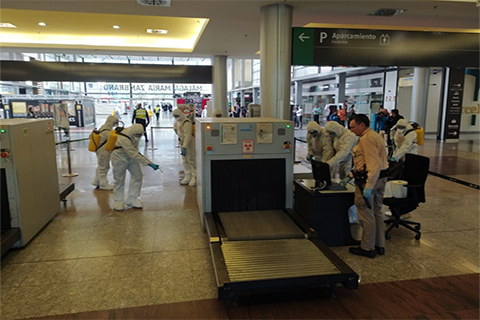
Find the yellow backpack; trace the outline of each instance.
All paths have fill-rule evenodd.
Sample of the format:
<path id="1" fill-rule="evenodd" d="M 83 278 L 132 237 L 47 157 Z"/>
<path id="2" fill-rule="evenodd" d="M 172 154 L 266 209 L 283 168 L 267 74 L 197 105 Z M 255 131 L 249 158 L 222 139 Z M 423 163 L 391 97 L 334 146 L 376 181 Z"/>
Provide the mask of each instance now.
<path id="1" fill-rule="evenodd" d="M 121 125 L 122 126 L 117 126 L 115 129 L 111 130 L 108 138 L 105 145 L 105 150 L 110 151 L 110 152 L 114 150 L 117 141 L 118 135 L 121 135 L 128 138 L 133 144 L 133 142 L 130 137 L 122 133 L 122 132 L 124 128 L 124 124 L 121 120 L 117 123 Z"/>
<path id="2" fill-rule="evenodd" d="M 191 122 L 192 124 L 192 134 L 194 138 L 195 136 L 195 122 L 192 122 L 192 121 L 188 119 L 186 120 L 182 123 L 182 127 L 186 122 Z"/>
<path id="3" fill-rule="evenodd" d="M 117 127 L 111 131 L 105 145 L 105 150 L 108 151 L 113 151 L 115 147 L 118 136 L 118 134 L 121 134 L 121 132 L 123 129 L 123 127 Z"/>
<path id="4" fill-rule="evenodd" d="M 92 152 L 96 152 L 98 149 L 104 145 L 105 145 L 106 141 L 104 141 L 101 145 L 100 142 L 100 137 L 101 132 L 107 131 L 109 129 L 105 129 L 101 131 L 94 129 L 90 135 L 89 138 L 89 143 L 88 150 Z"/>
<path id="5" fill-rule="evenodd" d="M 406 135 L 411 132 L 414 130 L 417 136 L 417 145 L 421 145 L 420 146 L 424 144 L 424 130 L 418 123 L 414 122 L 409 122 L 409 123 L 413 128 L 414 129 L 407 130 L 405 134 Z"/>

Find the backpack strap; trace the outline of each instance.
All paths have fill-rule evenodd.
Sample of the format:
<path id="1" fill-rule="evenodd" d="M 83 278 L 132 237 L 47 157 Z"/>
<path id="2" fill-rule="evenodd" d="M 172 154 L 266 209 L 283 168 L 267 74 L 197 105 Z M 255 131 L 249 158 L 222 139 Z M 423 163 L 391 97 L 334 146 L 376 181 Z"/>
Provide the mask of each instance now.
<path id="1" fill-rule="evenodd" d="M 98 150 L 99 149 L 107 143 L 108 139 L 106 140 L 99 145 L 97 149 Z"/>
<path id="2" fill-rule="evenodd" d="M 405 137 L 408 133 L 416 131 L 416 129 L 410 129 L 406 131 L 404 135 Z"/>
<path id="3" fill-rule="evenodd" d="M 135 145 L 134 141 L 127 135 L 123 134 L 122 132 L 118 132 L 117 134 L 123 136 L 127 138 Z"/>
<path id="4" fill-rule="evenodd" d="M 182 124 L 182 126 L 187 122 L 193 123 L 192 124 L 192 134 L 190 135 L 194 136 L 193 127 L 195 125 L 191 120 L 187 118 Z"/>
<path id="5" fill-rule="evenodd" d="M 408 134 L 408 133 L 413 132 L 415 131 L 416 133 L 416 129 L 414 128 L 412 129 L 410 129 L 405 132 L 404 137 Z M 416 138 L 414 141 L 415 144 L 417 144 Z"/>

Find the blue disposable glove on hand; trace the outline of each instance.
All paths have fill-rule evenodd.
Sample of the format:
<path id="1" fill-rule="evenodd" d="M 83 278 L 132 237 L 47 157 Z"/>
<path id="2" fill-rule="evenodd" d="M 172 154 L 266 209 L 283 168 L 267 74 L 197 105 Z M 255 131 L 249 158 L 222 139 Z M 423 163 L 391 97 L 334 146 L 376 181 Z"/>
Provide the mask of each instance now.
<path id="1" fill-rule="evenodd" d="M 371 199 L 372 197 L 372 189 L 368 188 L 365 188 L 363 191 L 363 197 L 365 197 L 367 199 Z"/>
<path id="2" fill-rule="evenodd" d="M 155 170 L 158 170 L 159 169 L 159 165 L 152 163 L 150 163 L 149 166 Z"/>
<path id="3" fill-rule="evenodd" d="M 351 179 L 348 175 L 346 178 L 345 177 L 342 181 L 341 180 L 339 184 L 344 187 L 346 186 Z"/>
<path id="4" fill-rule="evenodd" d="M 311 163 L 314 156 L 315 155 L 311 154 L 307 156 L 307 160 Z"/>
<path id="5" fill-rule="evenodd" d="M 187 152 L 186 148 L 181 148 L 181 154 L 182 156 L 186 156 Z"/>
<path id="6" fill-rule="evenodd" d="M 398 162 L 398 160 L 393 157 L 389 160 L 392 162 Z"/>

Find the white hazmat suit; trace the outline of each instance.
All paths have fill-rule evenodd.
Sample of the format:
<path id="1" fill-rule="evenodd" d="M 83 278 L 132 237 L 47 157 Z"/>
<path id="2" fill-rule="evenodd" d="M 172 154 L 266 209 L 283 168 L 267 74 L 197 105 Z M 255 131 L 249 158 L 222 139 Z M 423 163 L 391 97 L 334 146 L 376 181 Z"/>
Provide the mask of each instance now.
<path id="1" fill-rule="evenodd" d="M 355 134 L 351 132 L 343 126 L 335 121 L 330 121 L 326 124 L 325 129 L 333 140 L 334 156 L 326 162 L 330 165 L 331 172 L 334 173 L 337 165 L 339 166 L 339 171 L 340 179 L 344 179 L 348 175 L 350 174 L 352 167 L 352 152 L 353 148 L 357 143 L 358 139 Z"/>
<path id="2" fill-rule="evenodd" d="M 311 161 L 313 157 L 321 161 L 326 162 L 334 156 L 332 141 L 328 134 L 318 123 L 314 121 L 310 121 L 307 125 L 307 139 L 308 149 L 307 160 Z"/>
<path id="3" fill-rule="evenodd" d="M 410 124 L 404 119 L 400 119 L 397 123 L 392 129 L 393 133 L 393 138 L 395 146 L 395 150 L 392 156 L 393 160 L 403 160 L 406 153 L 418 154 L 417 136 L 416 132 Z"/>
<path id="4" fill-rule="evenodd" d="M 130 127 L 126 128 L 119 134 L 113 151 L 111 157 L 113 169 L 114 181 L 114 209 L 118 211 L 124 210 L 126 206 L 141 209 L 143 205 L 139 198 L 142 185 L 143 174 L 140 165 L 147 166 L 151 166 L 154 170 L 158 170 L 158 165 L 154 164 L 147 158 L 141 154 L 138 149 L 138 142 L 144 132 L 144 127 L 140 124 L 135 124 Z M 125 178 L 127 169 L 130 173 L 130 182 L 126 201 L 124 201 Z"/>
<path id="5" fill-rule="evenodd" d="M 179 109 L 175 109 L 172 114 L 176 119 L 174 127 L 177 134 L 178 134 L 180 147 L 181 147 L 182 161 L 184 167 L 185 177 L 181 180 L 180 184 L 187 184 L 190 186 L 196 186 L 196 164 L 195 141 L 193 134 L 193 125 L 189 118 Z"/>
<path id="6" fill-rule="evenodd" d="M 100 132 L 100 139 L 99 144 L 101 147 L 96 151 L 97 159 L 97 167 L 94 178 L 91 184 L 100 188 L 98 189 L 105 190 L 113 190 L 113 185 L 109 184 L 107 175 L 110 167 L 110 163 L 111 153 L 105 150 L 104 146 L 108 138 L 110 133 L 114 126 L 118 123 L 119 119 L 115 116 L 111 115 L 112 116 L 108 116 L 105 122 L 98 131 Z"/>

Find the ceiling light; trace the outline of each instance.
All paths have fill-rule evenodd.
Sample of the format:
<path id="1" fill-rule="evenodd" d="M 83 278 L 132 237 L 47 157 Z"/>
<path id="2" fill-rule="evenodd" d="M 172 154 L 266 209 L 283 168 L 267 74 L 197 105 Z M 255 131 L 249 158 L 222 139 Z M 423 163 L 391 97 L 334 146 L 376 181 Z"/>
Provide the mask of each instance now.
<path id="1" fill-rule="evenodd" d="M 141 5 L 152 6 L 157 6 L 170 7 L 171 5 L 171 0 L 137 0 L 137 3 Z"/>
<path id="2" fill-rule="evenodd" d="M 167 34 L 168 31 L 164 29 L 146 29 L 147 34 L 148 33 L 159 34 Z"/>
<path id="3" fill-rule="evenodd" d="M 0 27 L 3 28 L 17 28 L 16 26 L 10 23 L 0 23 Z"/>
<path id="4" fill-rule="evenodd" d="M 376 16 L 391 17 L 402 13 L 406 10 L 400 9 L 395 9 L 383 8 L 374 11 L 368 14 L 369 15 Z"/>
<path id="5" fill-rule="evenodd" d="M 46 26 L 46 23 L 42 22 L 39 22 L 38 25 L 41 26 Z"/>
<path id="6" fill-rule="evenodd" d="M 116 25 L 114 25 L 113 28 L 116 29 L 120 29 L 120 27 Z"/>

